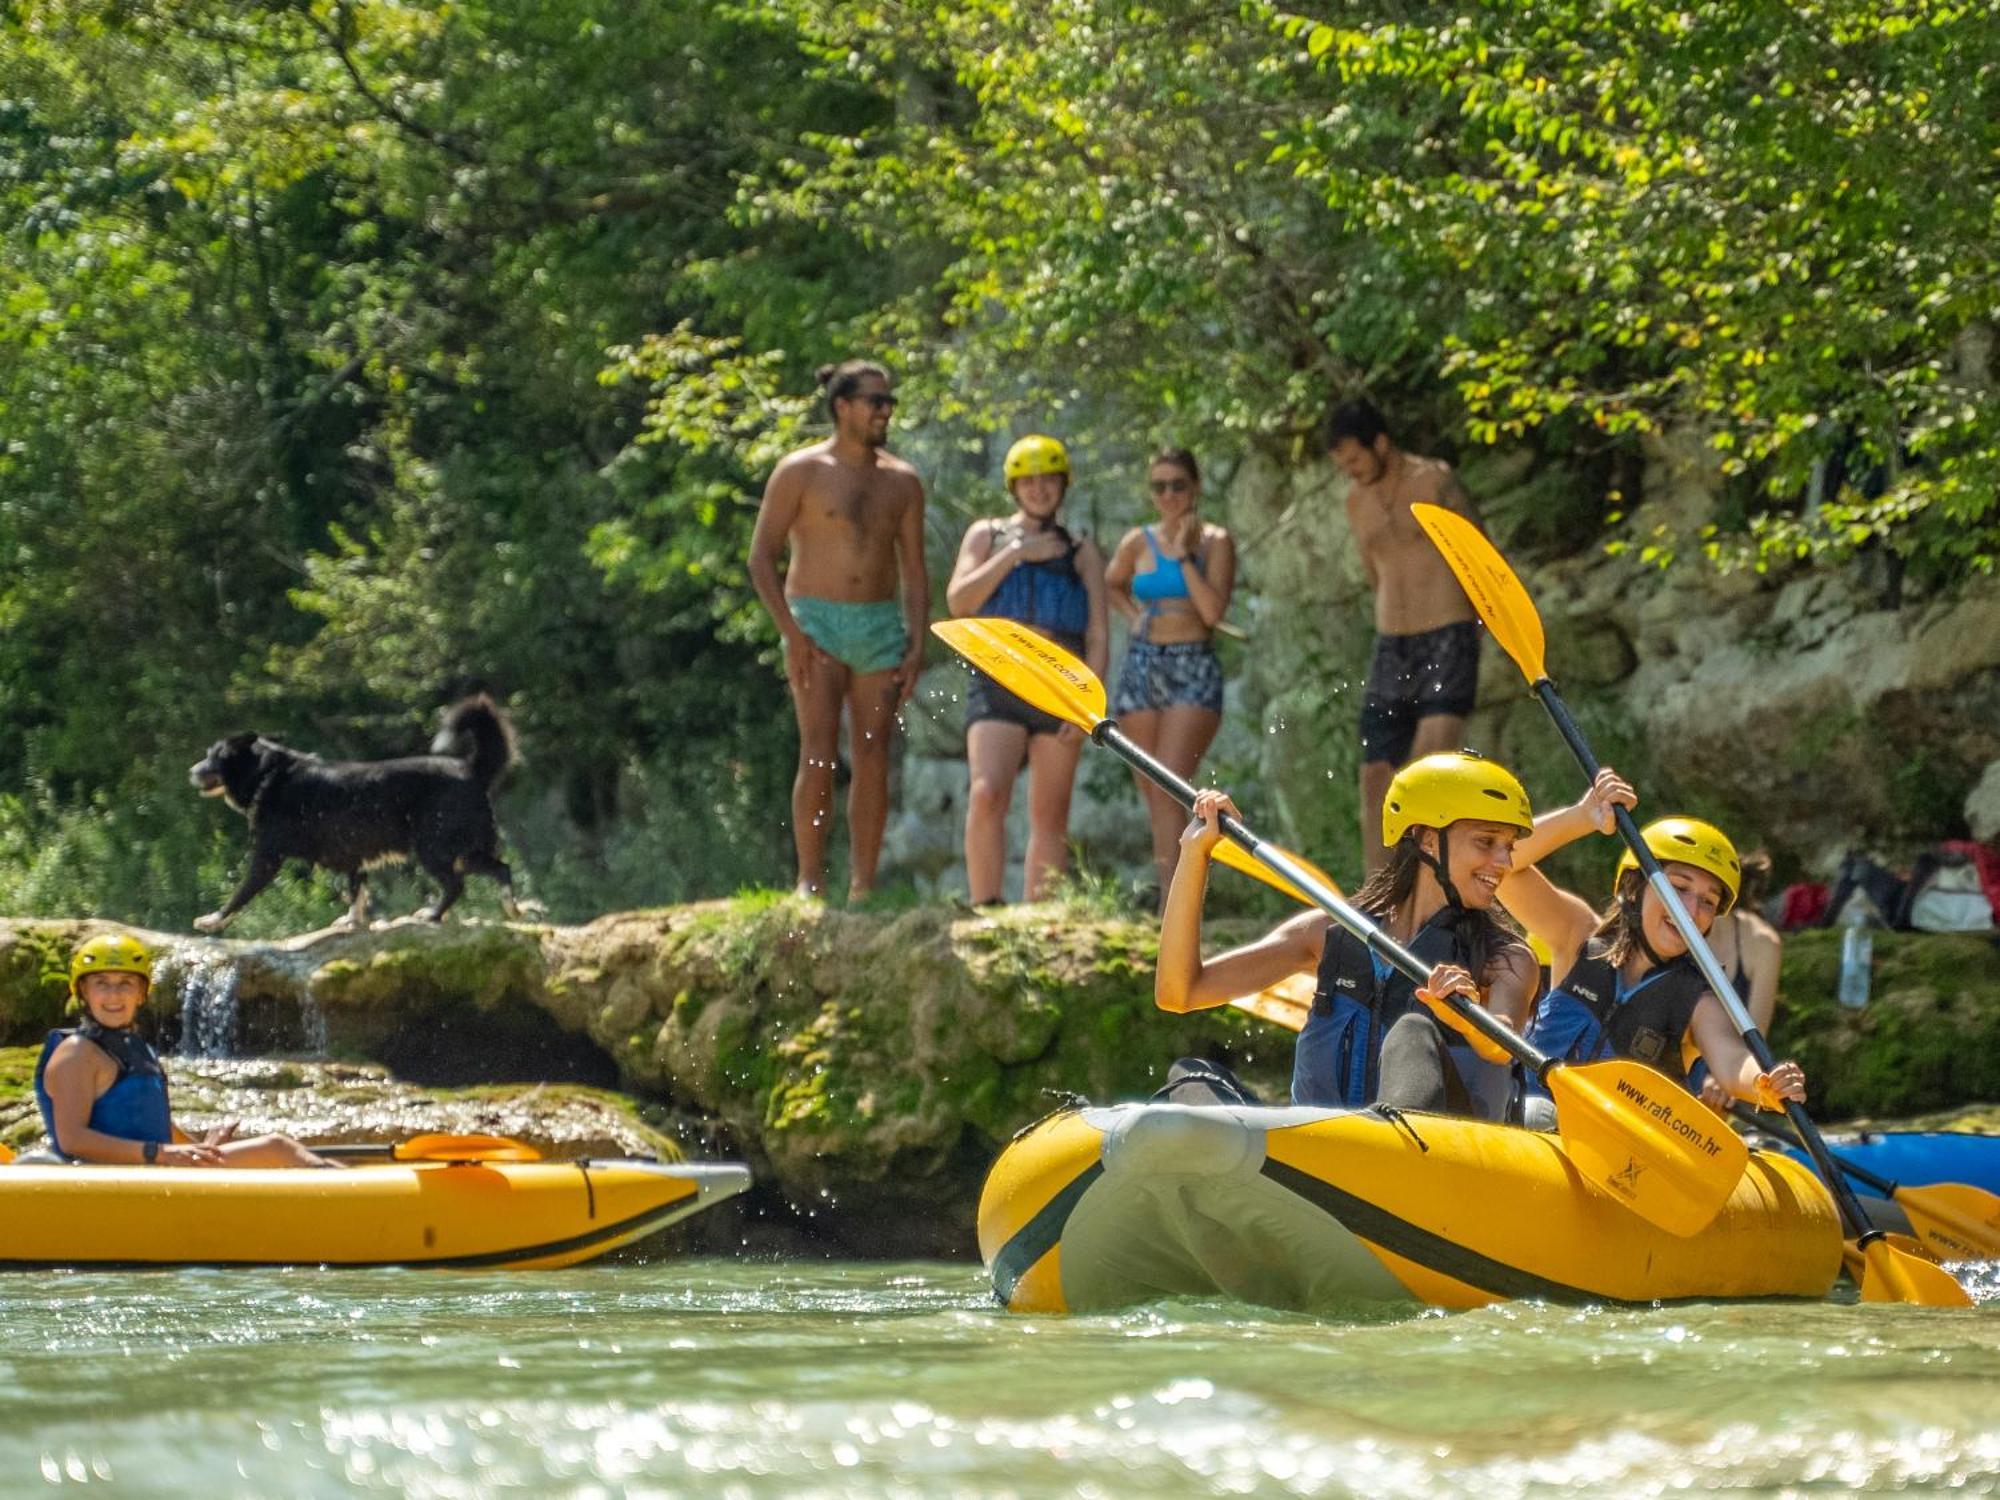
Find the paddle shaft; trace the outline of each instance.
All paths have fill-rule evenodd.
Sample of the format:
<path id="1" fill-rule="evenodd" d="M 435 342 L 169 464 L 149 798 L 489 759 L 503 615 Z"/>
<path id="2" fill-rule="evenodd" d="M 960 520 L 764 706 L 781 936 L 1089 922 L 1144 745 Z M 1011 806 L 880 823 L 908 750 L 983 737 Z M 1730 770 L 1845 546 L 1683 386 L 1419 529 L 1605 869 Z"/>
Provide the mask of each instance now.
<path id="1" fill-rule="evenodd" d="M 1829 1150 L 1828 1155 L 1848 1176 L 1898 1204 L 1912 1217 L 1913 1223 L 1922 1220 L 1938 1227 L 1958 1243 L 1950 1248 L 1962 1248 L 1969 1257 L 2000 1258 L 2000 1241 L 1993 1228 L 1927 1196 L 1923 1186 L 1906 1187 Z M 1794 1147 L 1802 1146 L 1800 1139 L 1789 1128 L 1767 1118 L 1743 1101 L 1732 1099 L 1731 1108 L 1736 1117 Z"/>
<path id="2" fill-rule="evenodd" d="M 399 1155 L 411 1142 L 355 1142 L 324 1144 L 309 1144 L 307 1148 L 319 1156 L 329 1159 L 362 1159 L 385 1158 L 401 1162 L 479 1160 L 483 1154 L 510 1149 L 525 1149 L 517 1141 L 494 1139 L 460 1145 L 447 1143 L 430 1146 L 417 1154 Z"/>
<path id="3" fill-rule="evenodd" d="M 1224 836 L 1287 879 L 1372 952 L 1420 988 L 1428 982 L 1431 969 L 1282 850 L 1266 843 L 1238 818 L 1224 812 L 1218 821 Z M 1101 720 L 1091 731 L 1091 737 L 1155 782 L 1185 808 L 1193 808 L 1195 788 L 1136 744 L 1111 719 Z M 1534 1072 L 1539 1080 L 1553 1064 L 1551 1058 L 1534 1048 L 1484 1006 L 1476 1005 L 1455 991 L 1440 998 L 1481 1033 Z"/>
<path id="4" fill-rule="evenodd" d="M 1801 1147 L 1800 1139 L 1790 1128 L 1771 1119 L 1743 1100 L 1731 1099 L 1730 1110 L 1735 1117 L 1756 1128 L 1764 1131 L 1791 1146 Z M 1901 1184 L 1873 1172 L 1850 1160 L 1833 1153 L 1829 1148 L 1827 1157 L 1851 1178 L 1891 1199 L 1898 1191 Z"/>
<path id="5" fill-rule="evenodd" d="M 1777 1065 L 1773 1052 L 1652 852 L 1646 846 L 1628 808 L 1613 806 L 1617 829 L 1682 938 L 1702 975 L 1725 1008 L 1760 1069 L 1768 1072 Z M 1873 1225 L 1813 1121 L 1798 1100 L 1785 1100 L 1785 1114 L 1829 1189 L 1842 1216 L 1863 1247 L 1885 1232 Z M 1601 768 L 1552 681 L 1544 674 L 1531 685 L 1589 781 L 1594 782 Z"/>

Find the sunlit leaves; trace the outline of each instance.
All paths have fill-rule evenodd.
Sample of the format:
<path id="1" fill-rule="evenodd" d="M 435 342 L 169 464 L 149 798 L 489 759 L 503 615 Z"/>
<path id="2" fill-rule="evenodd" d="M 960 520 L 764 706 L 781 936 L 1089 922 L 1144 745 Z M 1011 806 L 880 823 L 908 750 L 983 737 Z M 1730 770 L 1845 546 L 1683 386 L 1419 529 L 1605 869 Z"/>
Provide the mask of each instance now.
<path id="1" fill-rule="evenodd" d="M 997 404 L 1277 436 L 1302 432 L 1327 394 L 1359 385 L 1458 424 L 1475 443 L 1522 442 L 1550 427 L 1616 442 L 1677 428 L 1715 435 L 1721 471 L 1761 485 L 1774 536 L 1818 465 L 1846 453 L 1849 473 L 1899 459 L 1948 410 L 1991 386 L 1992 366 L 1965 367 L 1959 345 L 1994 319 L 2000 29 L 1970 6 L 1878 0 L 1747 8 L 1720 0 L 1669 8 L 1637 0 L 1495 0 L 1470 11 L 1013 0 L 892 9 L 792 0 L 788 13 L 823 57 L 901 59 L 870 76 L 899 109 L 896 123 L 798 166 L 783 192 L 759 189 L 759 207 L 846 223 L 883 245 L 924 246 L 938 272 L 896 319 L 921 333 L 941 405 L 980 392 Z M 1993 549 L 1995 452 L 1965 435 L 1961 459 L 1906 464 L 1896 506 L 1871 510 L 1868 530 L 1944 575 Z M 1809 549 L 1848 550 L 1860 527 L 1829 521 Z M 1041 379 L 1054 349 L 1064 379 Z M 1440 373 L 1453 399 L 1429 399 Z"/>
<path id="2" fill-rule="evenodd" d="M 1994 502 L 2000 450 L 1961 426 L 1918 461 L 1916 436 L 1992 388 L 1992 366 L 1962 369 L 1961 340 L 1991 326 L 1998 305 L 1993 208 L 2000 148 L 2000 30 L 1959 6 L 1845 0 L 1806 6 L 1693 5 L 1668 11 L 1626 0 L 1514 0 L 1480 10 L 1475 38 L 1463 18 L 1377 20 L 1345 6 L 1336 25 L 1272 10 L 1264 18 L 1280 42 L 1329 24 L 1335 34 L 1299 67 L 1322 77 L 1333 112 L 1303 113 L 1273 157 L 1313 181 L 1346 219 L 1394 242 L 1402 256 L 1466 284 L 1465 314 L 1447 336 L 1469 435 L 1500 442 L 1560 415 L 1582 414 L 1605 433 L 1692 426 L 1712 434 L 1723 472 L 1757 476 L 1772 506 L 1754 531 L 1773 554 L 1846 549 L 1883 539 L 1947 577 L 1966 561 L 1988 567 L 2000 525 Z M 1838 499 L 1807 518 L 1792 509 L 1814 467 L 1839 454 L 1855 472 L 1885 461 L 1899 474 L 1876 501 Z M 1408 132 L 1364 134 L 1360 122 L 1401 114 L 1432 88 L 1457 101 L 1458 125 L 1412 118 Z M 1423 45 L 1399 51 L 1414 29 Z"/>

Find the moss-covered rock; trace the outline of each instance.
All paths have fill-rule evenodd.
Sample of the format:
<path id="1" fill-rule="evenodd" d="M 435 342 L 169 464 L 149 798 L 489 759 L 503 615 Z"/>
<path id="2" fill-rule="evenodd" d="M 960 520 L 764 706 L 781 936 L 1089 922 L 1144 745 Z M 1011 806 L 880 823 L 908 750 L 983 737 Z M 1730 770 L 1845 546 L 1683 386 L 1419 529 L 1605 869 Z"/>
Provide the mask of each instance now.
<path id="1" fill-rule="evenodd" d="M 1773 1027 L 1773 1046 L 1800 1061 L 1809 1078 L 1815 1111 L 1828 1118 L 1911 1115 L 2000 1100 L 2000 945 L 1980 936 L 1876 933 L 1870 1001 L 1862 1010 L 1845 1010 L 1836 999 L 1842 935 L 1832 929 L 1789 935 L 1785 948 L 1781 1011 Z"/>
<path id="2" fill-rule="evenodd" d="M 401 1082 L 377 1064 L 289 1059 L 200 1059 L 175 1057 L 167 1061 L 177 1123 L 197 1134 L 225 1121 L 236 1121 L 240 1135 L 280 1132 L 311 1141 L 329 1143 L 399 1140 L 422 1132 L 507 1134 L 553 1155 L 635 1155 L 680 1160 L 684 1150 L 671 1134 L 643 1118 L 639 1101 L 619 1092 L 578 1085 L 491 1085 L 460 1089 L 425 1088 Z M 0 1048 L 0 1143 L 19 1150 L 43 1144 L 42 1127 L 32 1098 L 32 1076 L 39 1048 Z"/>
<path id="3" fill-rule="evenodd" d="M 1278 1094 L 1289 1066 L 1291 1038 L 1231 1011 L 1176 1020 L 1151 1004 L 1152 927 L 1062 907 L 1016 908 L 992 917 L 942 907 L 860 915 L 768 896 L 611 916 L 581 928 L 407 925 L 288 944 L 222 943 L 148 935 L 164 952 L 154 1004 L 165 1040 L 191 1029 L 185 1011 L 220 987 L 234 994 L 236 1042 L 251 1051 L 296 1051 L 312 1041 L 337 1058 L 374 1059 L 424 1083 L 556 1079 L 617 1083 L 629 1093 L 714 1122 L 718 1140 L 846 1250 L 960 1254 L 971 1241 L 972 1212 L 985 1166 L 1012 1132 L 1069 1097 L 1110 1098 L 1150 1092 L 1176 1054 L 1196 1051 L 1229 1057 Z M 0 1041 L 37 1041 L 47 1018 L 33 1005 L 0 995 Z M 0 923 L 18 946 L 68 942 L 70 929 Z"/>
<path id="4" fill-rule="evenodd" d="M 36 922 L 0 924 L 0 1041 L 41 1039 L 48 1029 L 61 1024 L 68 998 L 67 969 L 70 953 L 86 933 L 86 923 Z"/>
<path id="5" fill-rule="evenodd" d="M 708 1149 L 748 1160 L 764 1188 L 766 1208 L 803 1214 L 835 1248 L 856 1253 L 965 1253 L 983 1171 L 1012 1133 L 1064 1100 L 1144 1096 L 1180 1053 L 1226 1057 L 1275 1099 L 1284 1096 L 1292 1036 L 1231 1010 L 1171 1018 L 1152 1005 L 1153 927 L 1071 906 L 1015 907 L 990 915 L 943 907 L 857 914 L 772 896 L 608 916 L 581 928 L 409 925 L 280 945 L 153 938 L 166 950 L 155 1002 L 165 1040 L 188 1028 L 181 1011 L 220 987 L 233 989 L 241 1051 L 323 1053 L 387 1064 L 397 1075 L 427 1084 L 600 1083 L 704 1128 Z M 2000 1098 L 2000 952 L 1983 939 L 1879 935 L 1872 1004 L 1856 1014 L 1834 1003 L 1839 934 L 1808 932 L 1789 941 L 1777 1045 L 1806 1064 L 1820 1117 L 1896 1116 Z M 13 955 L 57 953 L 80 926 L 0 922 L 0 1040 L 28 1048 L 52 1017 L 42 963 Z M 507 1132 L 533 1135 L 539 1102 L 568 1096 L 517 1089 L 458 1098 L 460 1108 L 504 1110 Z M 328 1110 L 385 1085 L 380 1070 L 312 1074 Z M 0 1130 L 32 1130 L 19 1106 L 29 1052 L 0 1053 L 0 1097 L 17 1101 Z M 421 1113 L 372 1116 L 366 1129 L 435 1129 Z M 266 1119 L 233 1101 L 220 1109 Z"/>

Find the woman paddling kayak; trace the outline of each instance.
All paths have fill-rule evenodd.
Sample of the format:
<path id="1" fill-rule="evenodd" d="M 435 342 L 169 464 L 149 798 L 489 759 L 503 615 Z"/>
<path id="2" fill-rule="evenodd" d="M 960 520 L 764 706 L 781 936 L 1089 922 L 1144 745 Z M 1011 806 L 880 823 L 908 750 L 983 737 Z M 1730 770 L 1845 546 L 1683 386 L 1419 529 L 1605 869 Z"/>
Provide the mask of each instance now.
<path id="1" fill-rule="evenodd" d="M 1358 1108 L 1375 1102 L 1500 1119 L 1513 1082 L 1508 1066 L 1480 1060 L 1432 1015 L 1433 997 L 1455 990 L 1486 1005 L 1517 1029 L 1525 1023 L 1539 977 L 1529 947 L 1494 915 L 1496 894 L 1511 864 L 1513 846 L 1533 825 L 1527 794 L 1507 770 L 1468 751 L 1422 757 L 1396 773 L 1385 799 L 1381 833 L 1392 854 L 1352 902 L 1434 969 L 1423 991 L 1376 961 L 1364 945 L 1317 910 L 1294 916 L 1261 939 L 1204 961 L 1200 949 L 1200 918 L 1210 857 L 1221 836 L 1219 816 L 1236 810 L 1224 793 L 1198 792 L 1163 913 L 1155 1001 L 1172 1013 L 1214 1007 L 1305 972 L 1319 979 L 1311 1014 L 1297 1041 L 1292 1088 L 1295 1105 Z"/>
<path id="2" fill-rule="evenodd" d="M 1613 807 L 1637 805 L 1631 787 L 1607 767 L 1576 806 L 1544 819 L 1522 846 L 1514 868 L 1500 887 L 1500 903 L 1551 949 L 1552 988 L 1537 1006 L 1526 1036 L 1532 1044 L 1562 1061 L 1585 1062 L 1616 1056 L 1635 1058 L 1678 1080 L 1686 1074 L 1682 1048 L 1691 1040 L 1716 1082 L 1731 1095 L 1773 1110 L 1806 1097 L 1803 1071 L 1795 1061 L 1779 1062 L 1768 1074 L 1762 1071 L 1690 956 L 1661 901 L 1628 851 L 1619 863 L 1613 900 L 1600 914 L 1579 896 L 1555 886 L 1534 863 L 1589 832 L 1613 830 Z M 1711 824 L 1692 818 L 1667 816 L 1641 830 L 1645 847 L 1657 858 L 1699 931 L 1704 933 L 1734 905 L 1740 886 L 1740 861 L 1729 839 Z"/>
<path id="3" fill-rule="evenodd" d="M 130 935 L 112 934 L 89 939 L 75 950 L 70 965 L 71 1009 L 82 1009 L 85 1019 L 74 1029 L 51 1031 L 36 1069 L 34 1089 L 51 1145 L 59 1155 L 90 1163 L 134 1165 L 262 1167 L 320 1167 L 332 1165 L 289 1137 L 275 1134 L 234 1141 L 234 1124 L 219 1126 L 198 1142 L 173 1126 L 166 1077 L 155 1050 L 135 1029 L 138 1012 L 150 991 L 152 958 L 145 946 Z"/>

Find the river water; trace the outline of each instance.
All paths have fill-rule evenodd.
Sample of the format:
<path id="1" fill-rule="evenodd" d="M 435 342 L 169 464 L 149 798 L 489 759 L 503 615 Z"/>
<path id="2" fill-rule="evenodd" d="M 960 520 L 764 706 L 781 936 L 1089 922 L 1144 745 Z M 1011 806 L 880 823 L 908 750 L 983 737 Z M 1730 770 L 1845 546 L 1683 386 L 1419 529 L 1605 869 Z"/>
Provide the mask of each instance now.
<path id="1" fill-rule="evenodd" d="M 2000 1282 L 1972 1314 L 1831 1304 L 1702 1305 L 1630 1310 L 1513 1304 L 1477 1312 L 1306 1319 L 1220 1303 L 1168 1303 L 1109 1317 L 1028 1320 L 996 1312 L 976 1266 L 682 1262 L 500 1275 L 328 1271 L 17 1275 L 0 1278 L 0 1492 L 269 1497 L 334 1495 L 1013 1496 L 1319 1495 L 1412 1496 L 1647 1495 L 1722 1487 L 1746 1496 L 1833 1493 L 1866 1487 L 1987 1493 L 2000 1475 Z"/>

